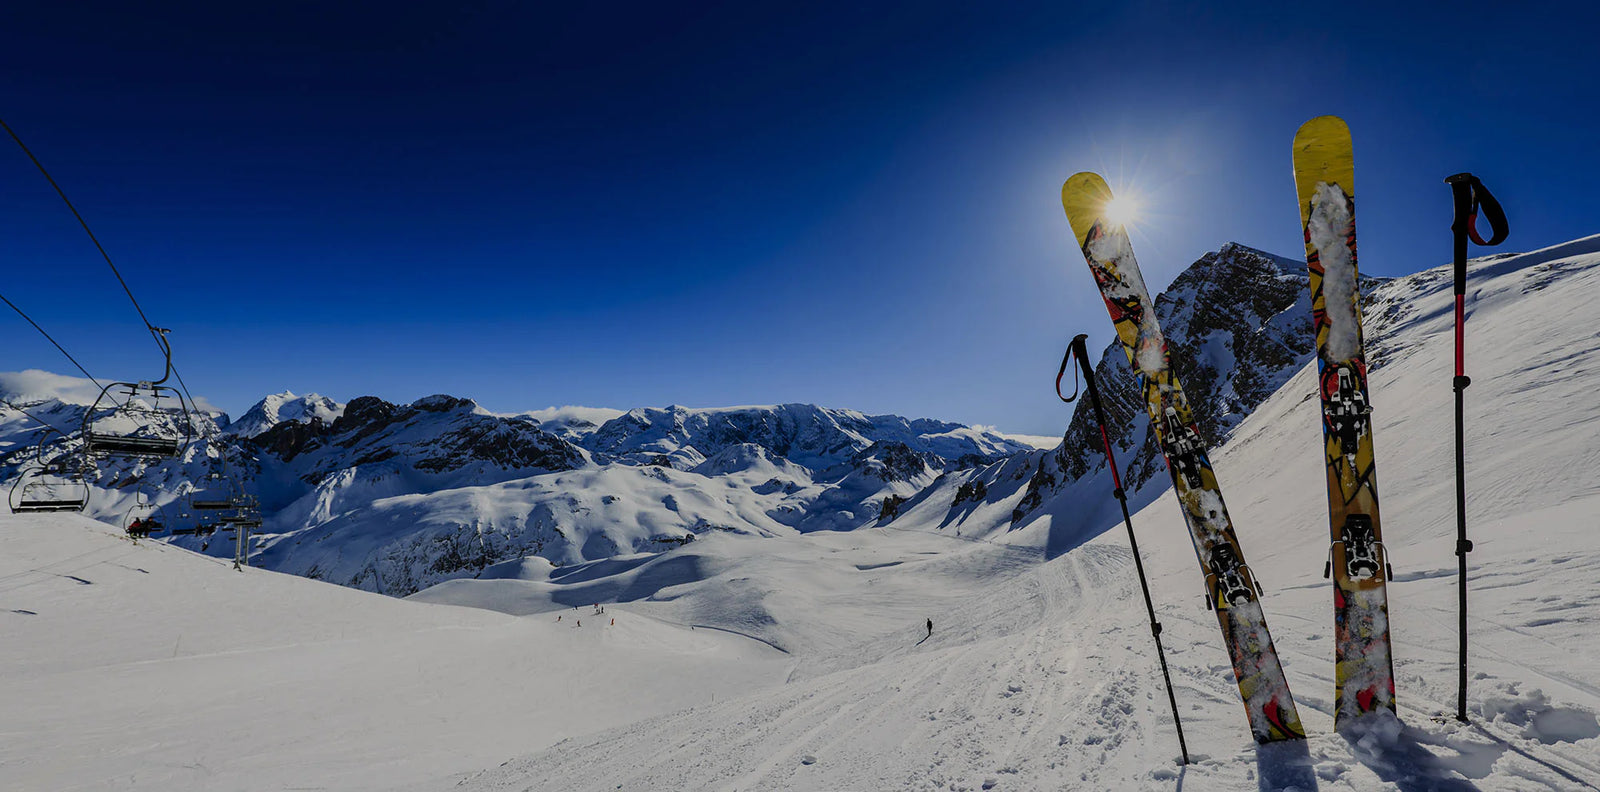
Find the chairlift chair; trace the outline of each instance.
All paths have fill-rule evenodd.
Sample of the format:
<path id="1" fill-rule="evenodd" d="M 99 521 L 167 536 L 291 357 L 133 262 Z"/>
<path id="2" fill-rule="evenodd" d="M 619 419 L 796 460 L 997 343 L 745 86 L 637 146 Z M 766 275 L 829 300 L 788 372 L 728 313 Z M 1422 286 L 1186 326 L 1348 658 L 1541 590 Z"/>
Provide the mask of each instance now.
<path id="1" fill-rule="evenodd" d="M 67 512 L 81 512 L 85 510 L 90 496 L 90 487 L 81 470 L 70 469 L 63 465 L 47 466 L 24 471 L 11 489 L 9 503 L 12 513 Z"/>
<path id="2" fill-rule="evenodd" d="M 153 531 L 169 528 L 165 509 L 149 500 L 142 495 L 138 495 L 135 502 L 125 514 L 122 524 L 123 531 L 133 536 L 148 536 Z"/>
<path id="3" fill-rule="evenodd" d="M 35 461 L 25 467 L 9 493 L 8 503 L 13 513 L 62 512 L 83 512 L 91 495 L 83 457 L 69 451 L 48 459 L 45 455 L 49 435 L 53 434 L 65 441 L 65 436 L 50 428 L 40 439 L 34 453 Z"/>
<path id="4" fill-rule="evenodd" d="M 195 511 L 217 511 L 238 508 L 238 497 L 232 481 L 220 474 L 214 473 L 207 478 L 216 485 L 201 489 L 195 489 L 189 495 L 189 508 Z"/>
<path id="5" fill-rule="evenodd" d="M 166 366 L 164 376 L 157 381 L 114 382 L 105 386 L 91 408 L 84 414 L 82 433 L 85 454 L 151 459 L 178 457 L 195 438 L 195 428 L 186 401 L 178 390 L 164 384 L 171 375 L 171 349 L 165 337 L 167 331 L 154 328 L 165 352 Z M 177 437 L 161 436 L 160 427 L 167 420 L 175 421 L 181 434 Z"/>

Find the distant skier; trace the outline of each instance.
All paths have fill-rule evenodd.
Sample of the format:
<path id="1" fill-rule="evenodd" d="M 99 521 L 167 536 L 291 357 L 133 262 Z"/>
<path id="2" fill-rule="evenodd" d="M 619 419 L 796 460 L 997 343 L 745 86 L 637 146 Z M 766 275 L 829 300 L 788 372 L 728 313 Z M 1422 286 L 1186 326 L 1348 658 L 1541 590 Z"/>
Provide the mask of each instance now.
<path id="1" fill-rule="evenodd" d="M 926 622 L 927 632 L 927 637 L 931 638 L 933 625 L 930 617 Z"/>

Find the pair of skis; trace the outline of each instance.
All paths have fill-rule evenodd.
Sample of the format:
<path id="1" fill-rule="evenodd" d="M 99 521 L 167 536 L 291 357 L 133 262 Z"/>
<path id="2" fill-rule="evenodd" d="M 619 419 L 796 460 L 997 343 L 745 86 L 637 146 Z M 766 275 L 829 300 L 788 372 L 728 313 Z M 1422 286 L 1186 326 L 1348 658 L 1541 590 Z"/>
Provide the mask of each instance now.
<path id="1" fill-rule="evenodd" d="M 1336 726 L 1379 708 L 1395 709 L 1385 586 L 1389 574 L 1381 538 L 1357 277 L 1353 203 L 1353 163 L 1348 128 L 1332 116 L 1310 120 L 1295 137 L 1294 161 L 1313 300 L 1330 511 L 1331 543 L 1328 573 L 1334 580 L 1336 639 Z M 1260 588 L 1245 560 L 1191 409 L 1171 366 L 1172 352 L 1157 322 L 1154 303 L 1139 271 L 1125 228 L 1104 215 L 1113 193 L 1100 176 L 1080 172 L 1063 185 L 1063 207 L 1115 325 L 1120 343 L 1140 381 L 1150 422 L 1164 454 L 1206 583 L 1208 602 L 1217 615 L 1254 737 L 1260 743 L 1305 737 L 1259 601 Z"/>

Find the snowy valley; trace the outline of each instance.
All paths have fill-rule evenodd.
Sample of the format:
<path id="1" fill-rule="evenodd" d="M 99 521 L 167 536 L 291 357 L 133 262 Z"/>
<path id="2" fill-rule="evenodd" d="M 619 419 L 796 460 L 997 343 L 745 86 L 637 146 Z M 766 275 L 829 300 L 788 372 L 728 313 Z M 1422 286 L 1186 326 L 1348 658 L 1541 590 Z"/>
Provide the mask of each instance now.
<path id="1" fill-rule="evenodd" d="M 1400 718 L 1333 733 L 1330 586 L 1322 577 L 1327 533 L 1304 263 L 1231 244 L 1200 259 L 1161 295 L 1156 312 L 1187 364 L 1180 368 L 1252 565 L 1310 740 L 1258 747 L 1251 740 L 1166 472 L 1120 349 L 1108 348 L 1098 364 L 1195 765 L 1182 766 L 1112 487 L 1087 410 L 1073 413 L 1060 446 L 1045 450 L 988 429 L 806 405 L 716 408 L 556 409 L 501 416 L 449 395 L 398 405 L 373 397 L 270 396 L 237 420 L 209 414 L 182 461 L 101 465 L 86 515 L 0 515 L 9 548 L 0 564 L 0 786 L 9 789 L 1303 789 L 1582 789 L 1600 786 L 1599 576 L 1600 412 L 1584 394 L 1600 383 L 1600 345 L 1591 295 L 1600 285 L 1600 236 L 1474 262 L 1470 302 L 1469 513 L 1474 541 L 1472 725 L 1435 720 L 1453 709 L 1455 663 L 1449 270 L 1365 284 L 1378 458 L 1382 472 Z M 231 569 L 232 544 L 189 535 L 130 542 L 121 523 L 141 492 L 179 522 L 188 483 L 219 469 L 259 499 L 264 520 L 245 571 Z M 70 434 L 93 399 L 82 380 L 26 371 L 0 376 L 7 399 Z M 15 482 L 38 435 L 23 415 L 0 406 L 0 471 Z"/>

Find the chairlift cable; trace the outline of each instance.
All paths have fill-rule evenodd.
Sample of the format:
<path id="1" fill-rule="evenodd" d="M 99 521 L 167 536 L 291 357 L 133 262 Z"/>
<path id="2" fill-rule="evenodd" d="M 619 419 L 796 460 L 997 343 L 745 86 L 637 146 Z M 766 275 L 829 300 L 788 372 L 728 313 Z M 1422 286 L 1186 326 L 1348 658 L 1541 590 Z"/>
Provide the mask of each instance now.
<path id="1" fill-rule="evenodd" d="M 160 337 L 160 330 L 149 320 L 124 277 L 85 220 L 53 177 L 12 128 L 0 117 L 0 125 L 29 158 L 54 189 L 80 224 L 108 265 L 149 332 L 167 356 L 172 373 L 177 379 L 186 398 L 193 404 L 193 397 L 175 366 L 170 365 L 170 349 Z"/>
<path id="2" fill-rule="evenodd" d="M 129 286 L 105 249 L 88 225 L 86 221 L 48 171 L 9 125 L 0 118 L 0 125 L 19 146 L 55 190 L 80 224 L 110 268 L 132 303 L 146 327 L 156 337 L 158 329 L 151 323 L 133 294 Z"/>
<path id="3" fill-rule="evenodd" d="M 3 301 L 54 345 L 82 373 L 98 387 L 105 387 L 95 378 L 58 342 L 34 320 L 19 307 L 0 293 L 0 301 Z"/>

